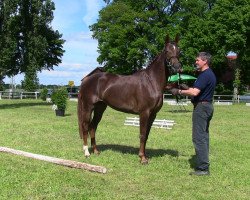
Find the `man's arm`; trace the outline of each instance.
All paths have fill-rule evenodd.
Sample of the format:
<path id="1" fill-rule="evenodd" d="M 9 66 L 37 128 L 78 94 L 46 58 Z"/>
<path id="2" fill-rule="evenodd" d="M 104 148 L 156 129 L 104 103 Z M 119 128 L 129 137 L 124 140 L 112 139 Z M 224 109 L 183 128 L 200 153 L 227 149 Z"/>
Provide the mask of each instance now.
<path id="1" fill-rule="evenodd" d="M 197 88 L 190 88 L 185 90 L 174 88 L 173 88 L 169 90 L 170 93 L 174 95 L 178 95 L 191 96 L 197 96 L 200 92 L 201 91 Z"/>
<path id="2" fill-rule="evenodd" d="M 188 96 L 195 96 L 199 95 L 200 91 L 198 88 L 191 88 L 190 86 L 190 88 L 186 90 L 181 90 L 181 89 L 177 92 L 181 95 Z"/>

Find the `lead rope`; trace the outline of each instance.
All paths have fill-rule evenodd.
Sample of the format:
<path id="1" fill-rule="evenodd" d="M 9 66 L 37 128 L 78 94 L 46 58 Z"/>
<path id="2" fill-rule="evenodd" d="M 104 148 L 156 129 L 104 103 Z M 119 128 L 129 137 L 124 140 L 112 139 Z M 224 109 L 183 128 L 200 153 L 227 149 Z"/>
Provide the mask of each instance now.
<path id="1" fill-rule="evenodd" d="M 177 83 L 177 88 L 180 89 L 181 79 L 181 75 L 179 72 L 178 75 L 179 77 Z M 180 96 L 178 95 L 176 95 L 176 102 L 178 103 L 180 99 Z"/>

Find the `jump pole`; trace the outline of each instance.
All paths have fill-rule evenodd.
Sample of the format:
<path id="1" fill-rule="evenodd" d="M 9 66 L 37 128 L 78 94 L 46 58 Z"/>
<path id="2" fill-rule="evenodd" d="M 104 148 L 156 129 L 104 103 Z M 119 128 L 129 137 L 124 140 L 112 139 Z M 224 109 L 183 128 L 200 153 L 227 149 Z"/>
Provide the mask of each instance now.
<path id="1" fill-rule="evenodd" d="M 105 174 L 107 171 L 107 169 L 105 167 L 93 165 L 85 163 L 69 160 L 62 159 L 58 158 L 52 157 L 36 154 L 31 153 L 23 151 L 13 149 L 6 147 L 0 147 L 0 152 L 3 152 L 18 155 L 44 161 L 52 163 L 59 165 L 61 165 L 72 168 L 84 169 L 89 171 L 101 173 Z"/>

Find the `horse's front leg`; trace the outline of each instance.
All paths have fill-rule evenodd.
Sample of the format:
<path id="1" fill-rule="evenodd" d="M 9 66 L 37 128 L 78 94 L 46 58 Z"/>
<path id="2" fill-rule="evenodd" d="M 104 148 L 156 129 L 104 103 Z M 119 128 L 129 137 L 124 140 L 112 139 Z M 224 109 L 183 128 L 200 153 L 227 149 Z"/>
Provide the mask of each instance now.
<path id="1" fill-rule="evenodd" d="M 140 148 L 139 155 L 141 159 L 141 163 L 144 164 L 148 164 L 148 159 L 145 152 L 146 144 L 151 128 L 152 125 L 155 119 L 156 115 L 156 113 L 153 113 L 149 115 L 145 114 L 140 115 Z"/>
<path id="2" fill-rule="evenodd" d="M 146 157 L 145 150 L 147 139 L 148 135 L 147 134 L 148 125 L 149 121 L 149 114 L 145 113 L 141 113 L 143 114 L 140 114 L 140 143 L 139 156 L 141 159 L 141 164 L 148 164 L 148 158 Z"/>

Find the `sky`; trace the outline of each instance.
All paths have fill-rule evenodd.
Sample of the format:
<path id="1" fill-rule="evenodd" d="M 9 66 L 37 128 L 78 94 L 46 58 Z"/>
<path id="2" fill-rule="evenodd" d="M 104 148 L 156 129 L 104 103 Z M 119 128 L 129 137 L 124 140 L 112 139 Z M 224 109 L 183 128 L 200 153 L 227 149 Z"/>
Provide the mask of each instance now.
<path id="1" fill-rule="evenodd" d="M 39 83 L 45 85 L 53 84 L 60 85 L 67 85 L 70 81 L 74 81 L 75 86 L 79 86 L 82 78 L 98 66 L 100 66 L 97 61 L 98 54 L 97 49 L 98 42 L 92 38 L 92 33 L 89 29 L 89 25 L 91 25 L 96 22 L 98 18 L 99 12 L 105 5 L 104 0 L 53 0 L 55 4 L 54 19 L 52 23 L 53 30 L 57 30 L 63 35 L 62 37 L 65 41 L 63 49 L 66 50 L 62 58 L 62 63 L 57 66 L 54 66 L 54 70 L 45 70 L 40 73 L 38 73 Z M 14 83 L 19 85 L 24 78 L 24 74 L 20 74 L 14 77 Z M 4 81 L 6 84 L 11 83 L 12 79 L 10 78 L 5 78 Z"/>

